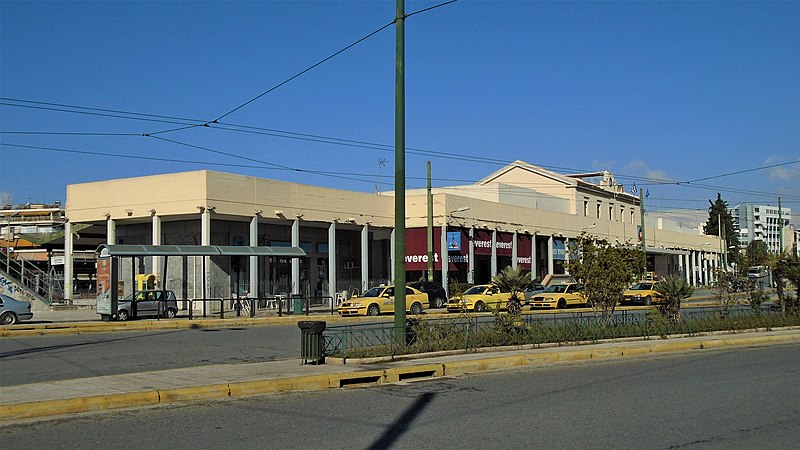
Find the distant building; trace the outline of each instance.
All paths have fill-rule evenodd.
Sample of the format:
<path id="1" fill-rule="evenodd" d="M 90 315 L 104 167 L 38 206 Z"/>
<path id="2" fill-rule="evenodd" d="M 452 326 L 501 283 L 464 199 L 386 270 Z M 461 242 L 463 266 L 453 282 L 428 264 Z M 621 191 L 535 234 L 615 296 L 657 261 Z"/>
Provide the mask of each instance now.
<path id="1" fill-rule="evenodd" d="M 16 204 L 4 204 L 0 210 L 0 276 L 9 278 L 0 283 L 0 292 L 17 297 L 16 293 L 9 290 L 10 282 L 16 282 L 19 289 L 29 289 L 28 293 L 47 303 L 58 302 L 63 298 L 64 248 L 65 210 L 59 201 L 50 204 L 36 203 Z M 85 245 L 73 248 L 72 260 L 74 261 L 73 278 L 74 294 L 81 295 L 90 292 L 94 270 L 96 241 L 91 241 L 88 232 L 89 225 L 78 225 L 72 232 L 82 232 Z"/>
<path id="2" fill-rule="evenodd" d="M 740 204 L 730 210 L 734 223 L 738 225 L 740 246 L 745 247 L 755 240 L 761 240 L 766 244 L 769 251 L 775 253 L 780 253 L 780 234 L 784 232 L 784 249 L 791 248 L 792 243 L 791 234 L 787 240 L 786 228 L 791 220 L 791 208 L 782 208 L 779 215 L 778 206 L 764 205 Z"/>

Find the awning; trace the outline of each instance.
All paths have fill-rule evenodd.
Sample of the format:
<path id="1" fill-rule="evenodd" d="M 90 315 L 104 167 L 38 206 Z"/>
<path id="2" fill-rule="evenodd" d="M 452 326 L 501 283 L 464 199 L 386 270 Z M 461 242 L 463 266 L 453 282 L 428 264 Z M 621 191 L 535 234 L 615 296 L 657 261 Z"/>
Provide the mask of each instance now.
<path id="1" fill-rule="evenodd" d="M 646 252 L 649 254 L 654 254 L 675 255 L 688 255 L 690 251 L 686 250 L 668 249 L 648 247 Z"/>
<path id="2" fill-rule="evenodd" d="M 65 230 L 60 230 L 60 231 L 45 233 L 16 233 L 16 236 L 29 242 L 36 245 L 44 245 L 60 239 L 63 241 Z M 77 235 L 81 231 L 92 226 L 91 224 L 78 223 L 73 225 L 73 234 Z"/>
<path id="3" fill-rule="evenodd" d="M 210 246 L 188 245 L 111 245 L 101 244 L 96 251 L 100 258 L 116 256 L 125 257 L 148 256 L 271 256 L 302 257 L 307 254 L 301 247 L 239 246 Z"/>

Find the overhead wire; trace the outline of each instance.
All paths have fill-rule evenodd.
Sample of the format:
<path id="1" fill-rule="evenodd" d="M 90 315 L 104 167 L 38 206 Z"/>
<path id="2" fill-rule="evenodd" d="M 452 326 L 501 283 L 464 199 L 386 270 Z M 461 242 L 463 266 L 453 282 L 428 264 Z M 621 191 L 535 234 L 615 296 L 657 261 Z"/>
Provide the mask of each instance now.
<path id="1" fill-rule="evenodd" d="M 29 102 L 34 104 L 60 106 L 61 108 L 40 107 L 2 103 L 0 105 L 16 106 L 40 109 L 117 118 L 163 122 L 184 125 L 172 131 L 203 126 L 210 128 L 312 142 L 384 151 L 392 151 L 392 145 L 295 132 L 243 125 L 220 123 L 212 125 L 204 125 L 202 120 L 116 110 L 16 99 L 9 99 L 18 102 Z M 770 196 L 776 196 L 778 194 L 758 191 L 748 191 L 718 186 L 709 186 L 696 183 L 697 180 L 679 181 L 637 176 L 625 174 L 614 174 L 617 179 L 639 181 L 641 186 L 656 184 L 686 185 L 703 189 L 717 189 L 730 192 Z M 453 160 L 491 164 L 501 166 L 509 164 L 514 161 L 492 158 L 480 157 L 447 152 L 407 147 L 407 153 Z M 62 133 L 86 136 L 153 136 L 170 130 L 160 132 L 139 134 L 135 133 Z M 798 161 L 791 161 L 703 178 L 708 179 L 723 177 L 738 173 L 744 173 L 797 163 Z M 539 165 L 549 170 L 561 170 L 569 173 L 586 172 L 579 169 L 550 165 Z M 50 132 L 0 131 L 0 134 L 52 134 Z M 86 109 L 94 112 L 78 111 L 63 108 Z M 175 120 L 186 121 L 193 121 L 196 123 L 175 122 Z M 140 115 L 147 118 L 131 117 L 131 115 Z M 53 134 L 62 134 L 55 131 Z M 469 182 L 473 180 L 463 180 Z"/>

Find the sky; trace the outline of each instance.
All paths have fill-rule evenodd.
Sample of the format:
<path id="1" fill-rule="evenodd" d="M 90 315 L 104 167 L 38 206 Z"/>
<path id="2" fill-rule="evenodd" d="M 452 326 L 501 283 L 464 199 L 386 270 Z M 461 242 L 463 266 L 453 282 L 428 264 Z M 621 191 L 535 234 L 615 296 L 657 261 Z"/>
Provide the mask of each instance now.
<path id="1" fill-rule="evenodd" d="M 425 187 L 426 161 L 431 161 L 434 187 L 473 183 L 517 158 L 562 173 L 611 171 L 628 192 L 635 185 L 647 193 L 646 208 L 680 216 L 682 209 L 706 210 L 718 193 L 732 206 L 740 203 L 781 204 L 800 213 L 800 2 L 593 2 L 459 1 L 426 11 L 443 1 L 405 1 L 405 23 L 407 188 Z M 393 191 L 395 110 L 395 1 L 20 2 L 0 1 L 0 200 L 5 203 L 65 201 L 67 184 L 204 169 L 366 192 Z"/>

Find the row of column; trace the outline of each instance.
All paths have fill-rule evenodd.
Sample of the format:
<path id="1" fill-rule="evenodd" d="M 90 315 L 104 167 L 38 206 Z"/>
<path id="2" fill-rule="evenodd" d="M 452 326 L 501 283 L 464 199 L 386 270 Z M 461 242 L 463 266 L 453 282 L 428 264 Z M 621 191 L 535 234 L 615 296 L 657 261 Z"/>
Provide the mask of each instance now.
<path id="1" fill-rule="evenodd" d="M 679 269 L 684 275 L 688 284 L 692 286 L 709 285 L 715 281 L 715 273 L 721 266 L 720 256 L 718 253 L 690 250 L 686 255 L 678 255 L 678 263 Z M 711 259 L 707 255 L 712 255 Z"/>
<path id="2" fill-rule="evenodd" d="M 710 284 L 713 280 L 714 269 L 719 267 L 718 254 L 716 259 L 707 259 L 708 252 L 690 250 L 688 254 L 679 256 L 679 266 L 689 284 L 694 286 Z M 70 300 L 73 288 L 73 269 L 72 252 L 74 247 L 72 222 L 66 222 L 65 229 L 64 299 Z M 328 256 L 328 295 L 335 298 L 336 292 L 336 221 L 329 224 L 328 239 L 329 245 Z M 369 225 L 365 224 L 361 231 L 361 264 L 362 292 L 368 288 L 369 264 Z M 203 208 L 201 214 L 201 245 L 211 245 L 211 208 Z M 448 280 L 447 227 L 441 226 L 442 280 Z M 258 292 L 258 257 L 251 255 L 249 264 L 250 282 L 250 292 Z M 300 264 L 299 258 L 292 258 L 291 264 L 292 294 L 299 294 Z M 152 245 L 161 245 L 161 218 L 152 210 Z M 249 230 L 249 242 L 251 246 L 258 246 L 258 225 L 260 216 L 256 214 L 251 218 Z M 531 277 L 535 278 L 537 271 L 537 234 L 533 233 L 531 241 Z M 555 238 L 550 234 L 547 241 L 547 273 L 553 273 L 554 265 L 553 251 Z M 497 239 L 497 230 L 492 230 L 491 274 L 496 274 L 498 270 L 496 249 Z M 291 224 L 291 246 L 300 247 L 300 221 L 296 219 Z M 116 222 L 108 215 L 107 220 L 107 242 L 110 246 L 116 242 Z M 469 251 L 467 281 L 474 284 L 474 248 L 470 244 Z M 515 231 L 512 242 L 512 266 L 517 267 L 517 234 Z M 153 273 L 160 273 L 161 257 L 153 257 Z M 391 234 L 391 266 L 394 267 L 394 230 Z M 210 284 L 207 271 L 204 275 L 204 284 L 208 290 Z M 469 229 L 470 242 L 474 237 L 474 228 Z M 443 283 L 446 290 L 448 283 Z M 392 270 L 389 277 L 393 276 Z"/>

